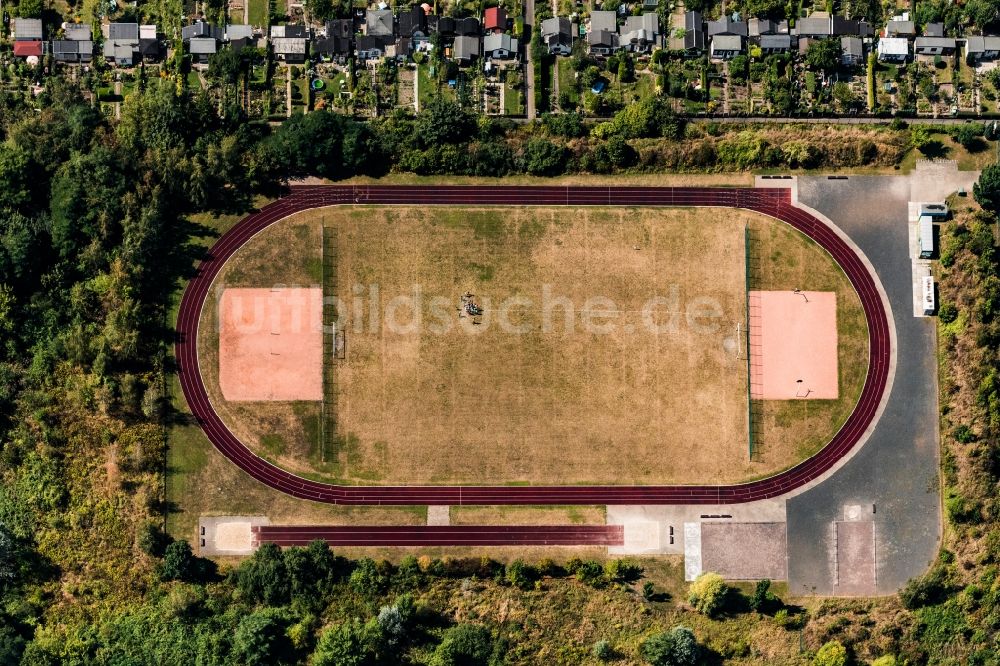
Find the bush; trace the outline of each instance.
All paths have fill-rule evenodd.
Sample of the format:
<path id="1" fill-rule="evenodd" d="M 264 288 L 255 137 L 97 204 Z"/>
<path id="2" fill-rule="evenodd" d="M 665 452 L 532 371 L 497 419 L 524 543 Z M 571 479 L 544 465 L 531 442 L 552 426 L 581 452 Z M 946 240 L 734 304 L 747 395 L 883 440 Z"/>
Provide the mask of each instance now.
<path id="1" fill-rule="evenodd" d="M 564 147 L 553 143 L 545 139 L 537 138 L 528 142 L 522 155 L 522 162 L 524 171 L 531 175 L 538 176 L 555 176 L 564 172 L 566 164 L 567 155 Z"/>
<path id="2" fill-rule="evenodd" d="M 922 577 L 912 579 L 899 591 L 899 598 L 904 607 L 911 610 L 938 603 L 947 595 L 950 589 L 946 567 L 939 564 Z"/>
<path id="3" fill-rule="evenodd" d="M 945 324 L 949 324 L 956 320 L 959 312 L 955 303 L 947 302 L 940 305 L 938 315 L 941 322 Z"/>
<path id="4" fill-rule="evenodd" d="M 614 656 L 614 651 L 608 641 L 604 640 L 598 640 L 595 644 L 592 651 L 595 658 L 601 661 L 610 661 Z"/>
<path id="5" fill-rule="evenodd" d="M 653 636 L 642 643 L 640 651 L 643 658 L 655 666 L 694 666 L 698 664 L 701 650 L 692 631 L 686 627 L 678 626 L 666 632 Z"/>
<path id="6" fill-rule="evenodd" d="M 443 640 L 436 648 L 430 662 L 431 666 L 485 666 L 489 663 L 493 648 L 492 634 L 485 627 L 474 625 L 463 624 L 451 628 L 445 632 Z"/>
<path id="7" fill-rule="evenodd" d="M 846 666 L 847 662 L 847 652 L 845 647 L 838 641 L 830 641 L 823 645 L 816 654 L 813 660 L 813 666 Z"/>
<path id="8" fill-rule="evenodd" d="M 749 600 L 750 608 L 756 612 L 765 613 L 776 606 L 780 605 L 780 600 L 770 591 L 771 581 L 766 579 L 757 582 L 756 586 Z"/>
<path id="9" fill-rule="evenodd" d="M 710 617 L 721 611 L 728 593 L 728 587 L 721 576 L 715 573 L 706 572 L 699 575 L 689 587 L 688 602 L 698 611 Z"/>
<path id="10" fill-rule="evenodd" d="M 874 660 L 871 664 L 871 666 L 897 666 L 897 661 L 894 655 L 884 655 Z"/>

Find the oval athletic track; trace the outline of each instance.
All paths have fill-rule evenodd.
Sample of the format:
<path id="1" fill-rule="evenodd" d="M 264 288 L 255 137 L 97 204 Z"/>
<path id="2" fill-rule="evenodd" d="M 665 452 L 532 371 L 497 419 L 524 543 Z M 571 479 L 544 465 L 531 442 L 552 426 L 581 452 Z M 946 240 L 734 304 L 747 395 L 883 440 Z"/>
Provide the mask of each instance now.
<path id="1" fill-rule="evenodd" d="M 257 481 L 297 498 L 345 505 L 656 504 L 732 504 L 777 497 L 806 484 L 828 471 L 859 442 L 874 420 L 886 389 L 889 372 L 891 339 L 887 314 L 877 284 L 863 261 L 838 233 L 814 216 L 792 205 L 789 189 L 521 186 L 292 186 L 291 193 L 241 220 L 214 244 L 184 292 L 178 313 L 176 350 L 180 383 L 190 408 L 215 448 Z M 306 479 L 279 468 L 255 455 L 229 430 L 211 406 L 198 366 L 197 331 L 202 309 L 213 281 L 227 260 L 258 232 L 293 213 L 313 208 L 353 204 L 372 205 L 602 206 L 635 207 L 647 206 L 724 207 L 749 209 L 783 221 L 805 234 L 830 253 L 844 271 L 860 297 L 869 329 L 869 361 L 866 380 L 857 406 L 839 431 L 821 451 L 790 469 L 763 480 L 734 485 L 604 486 L 341 486 Z"/>

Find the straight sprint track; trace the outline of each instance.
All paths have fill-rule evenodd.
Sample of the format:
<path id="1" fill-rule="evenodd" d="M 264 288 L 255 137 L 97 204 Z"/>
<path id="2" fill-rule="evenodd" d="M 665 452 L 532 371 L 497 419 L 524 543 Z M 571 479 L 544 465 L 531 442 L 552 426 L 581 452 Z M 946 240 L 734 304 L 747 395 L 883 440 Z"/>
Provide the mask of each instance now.
<path id="1" fill-rule="evenodd" d="M 218 240 L 201 263 L 183 295 L 178 315 L 176 349 L 180 382 L 189 407 L 215 447 L 241 469 L 265 485 L 300 499 L 347 505 L 678 504 L 722 504 L 741 503 L 781 496 L 823 475 L 856 446 L 873 423 L 886 392 L 890 370 L 891 342 L 888 317 L 877 283 L 864 261 L 837 232 L 809 213 L 793 206 L 789 189 L 519 186 L 323 186 L 293 186 L 289 195 L 244 218 Z M 814 456 L 785 471 L 765 479 L 737 485 L 605 486 L 341 486 L 310 480 L 281 469 L 255 455 L 225 425 L 211 406 L 198 365 L 197 332 L 202 309 L 213 281 L 227 260 L 258 232 L 295 212 L 336 205 L 489 205 L 506 206 L 727 207 L 748 209 L 786 222 L 828 251 L 845 273 L 860 297 L 869 328 L 869 361 L 865 383 L 854 411 L 828 444 Z"/>

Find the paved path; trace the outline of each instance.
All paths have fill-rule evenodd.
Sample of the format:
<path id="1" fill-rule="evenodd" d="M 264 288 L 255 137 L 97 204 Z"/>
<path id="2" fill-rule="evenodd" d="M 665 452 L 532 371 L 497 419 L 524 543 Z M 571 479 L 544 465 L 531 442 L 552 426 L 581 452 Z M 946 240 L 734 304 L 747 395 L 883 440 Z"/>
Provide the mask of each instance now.
<path id="1" fill-rule="evenodd" d="M 427 526 L 285 526 L 262 525 L 252 527 L 254 546 L 264 543 L 275 543 L 281 546 L 304 546 L 319 538 L 332 546 L 485 546 L 508 545 L 533 546 L 620 546 L 624 540 L 624 528 L 619 525 L 494 526 Z"/>
<path id="2" fill-rule="evenodd" d="M 529 40 L 524 46 L 526 55 L 525 59 L 526 67 L 526 98 L 525 102 L 526 114 L 526 121 L 531 121 L 536 118 L 535 97 L 535 86 L 533 60 L 532 48 Z M 534 34 L 535 26 L 534 0 L 525 0 L 524 30 L 521 37 Z"/>
<path id="3" fill-rule="evenodd" d="M 833 523 L 844 519 L 849 506 L 862 506 L 866 519 L 875 521 L 875 593 L 892 594 L 911 578 L 924 572 L 937 553 L 941 527 L 940 496 L 938 472 L 938 416 L 935 318 L 913 318 L 911 271 L 908 243 L 907 201 L 940 199 L 960 181 L 971 183 L 976 176 L 952 171 L 951 176 L 918 170 L 913 176 L 859 177 L 833 181 L 823 177 L 799 178 L 799 201 L 824 214 L 849 235 L 872 263 L 886 291 L 894 317 L 898 363 L 885 411 L 866 445 L 829 480 L 787 501 L 789 573 L 790 593 L 832 595 L 835 591 L 837 545 Z"/>

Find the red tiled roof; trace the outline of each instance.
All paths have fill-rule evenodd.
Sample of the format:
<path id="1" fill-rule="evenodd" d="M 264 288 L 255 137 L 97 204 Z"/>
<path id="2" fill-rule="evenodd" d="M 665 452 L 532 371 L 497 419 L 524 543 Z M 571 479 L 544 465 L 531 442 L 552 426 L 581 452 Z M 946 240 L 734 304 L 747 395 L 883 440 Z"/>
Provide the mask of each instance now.
<path id="1" fill-rule="evenodd" d="M 488 30 L 497 29 L 506 29 L 506 15 L 504 10 L 499 7 L 492 7 L 487 9 L 486 8 L 485 17 L 484 28 Z"/>
<path id="2" fill-rule="evenodd" d="M 15 41 L 14 46 L 14 55 L 20 57 L 36 56 L 41 57 L 43 54 L 43 42 L 39 41 Z"/>

